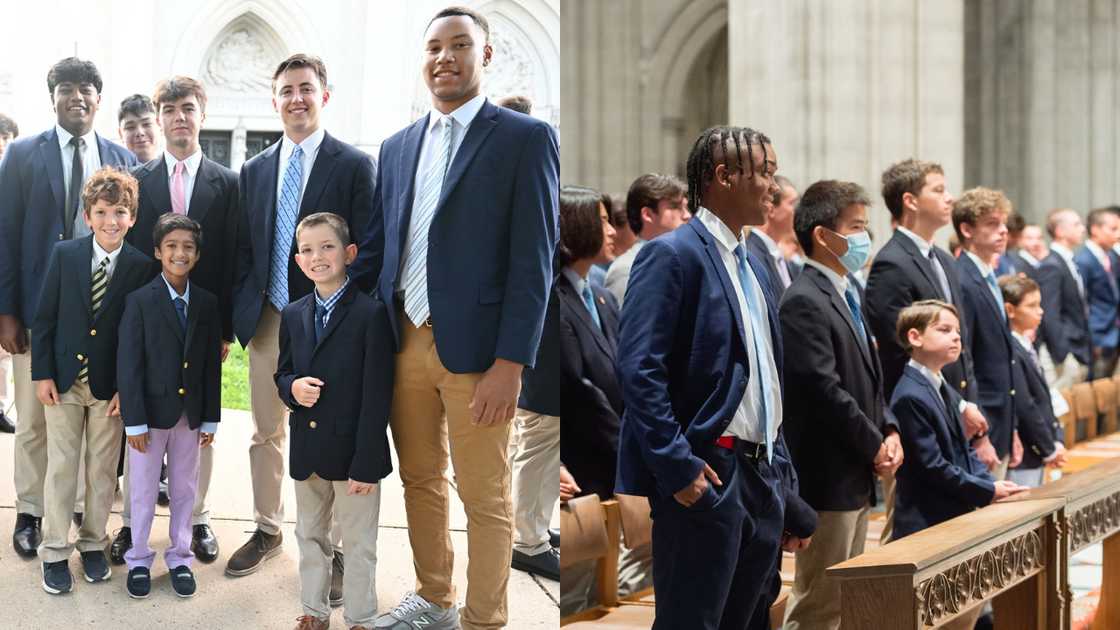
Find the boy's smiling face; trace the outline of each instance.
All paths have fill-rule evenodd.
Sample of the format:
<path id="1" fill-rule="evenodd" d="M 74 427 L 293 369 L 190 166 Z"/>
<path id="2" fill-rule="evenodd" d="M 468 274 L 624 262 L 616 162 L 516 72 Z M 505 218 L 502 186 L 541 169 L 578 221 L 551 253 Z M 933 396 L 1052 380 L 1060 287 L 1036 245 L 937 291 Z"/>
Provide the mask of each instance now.
<path id="1" fill-rule="evenodd" d="M 130 209 L 124 205 L 115 205 L 99 198 L 95 203 L 85 214 L 85 221 L 92 231 L 99 246 L 107 252 L 112 252 L 121 246 L 128 231 L 135 222 L 135 217 Z"/>
<path id="2" fill-rule="evenodd" d="M 357 249 L 354 244 L 344 246 L 334 229 L 326 224 L 319 224 L 300 229 L 297 238 L 298 250 L 295 256 L 297 264 L 305 275 L 317 285 L 341 282 L 346 274 L 346 268 L 356 257 Z"/>
<path id="3" fill-rule="evenodd" d="M 167 234 L 158 245 L 155 251 L 155 257 L 160 261 L 164 275 L 171 279 L 186 279 L 197 261 L 199 254 L 198 249 L 194 236 L 190 231 L 183 229 L 176 229 Z"/>

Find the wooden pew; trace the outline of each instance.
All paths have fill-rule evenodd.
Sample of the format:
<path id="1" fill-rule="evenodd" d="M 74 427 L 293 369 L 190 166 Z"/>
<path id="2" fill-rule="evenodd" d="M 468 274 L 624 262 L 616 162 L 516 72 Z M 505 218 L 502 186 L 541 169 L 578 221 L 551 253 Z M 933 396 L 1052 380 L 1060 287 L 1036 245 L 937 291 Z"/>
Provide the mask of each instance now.
<path id="1" fill-rule="evenodd" d="M 1117 430 L 1117 387 L 1112 378 L 1102 378 L 1092 381 L 1091 385 L 1094 392 L 1098 418 L 1097 435 L 1107 435 L 1113 433 Z"/>
<path id="2" fill-rule="evenodd" d="M 1060 498 L 993 504 L 875 549 L 826 570 L 829 575 L 841 581 L 842 605 L 842 627 L 900 630 L 935 628 L 992 599 L 998 630 L 1044 630 L 1057 628 L 1057 592 L 1067 583 L 1064 579 L 1065 558 L 1060 551 L 1058 514 L 1066 503 Z"/>
<path id="3" fill-rule="evenodd" d="M 1096 395 L 1090 382 L 1075 384 L 1071 389 L 1073 397 L 1073 406 L 1076 420 L 1078 441 L 1092 440 L 1097 434 L 1098 417 Z"/>
<path id="4" fill-rule="evenodd" d="M 1072 448 L 1077 442 L 1077 426 L 1075 406 L 1072 390 L 1068 387 L 1059 392 L 1067 404 L 1068 410 L 1066 414 L 1062 415 L 1059 419 L 1064 431 L 1064 437 L 1063 442 L 1067 449 Z"/>

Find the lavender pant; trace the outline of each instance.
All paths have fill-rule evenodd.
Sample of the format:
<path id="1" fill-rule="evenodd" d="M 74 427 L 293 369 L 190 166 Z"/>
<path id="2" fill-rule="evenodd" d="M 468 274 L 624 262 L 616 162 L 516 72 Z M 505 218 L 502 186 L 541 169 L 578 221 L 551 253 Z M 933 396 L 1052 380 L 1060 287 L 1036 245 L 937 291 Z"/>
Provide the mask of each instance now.
<path id="1" fill-rule="evenodd" d="M 192 540 L 191 519 L 198 483 L 199 465 L 199 431 L 190 429 L 186 418 L 182 417 L 173 429 L 149 429 L 150 441 L 145 454 L 128 447 L 131 482 L 130 492 L 132 548 L 124 555 L 129 570 L 139 565 L 150 569 L 156 553 L 148 546 L 158 491 L 163 454 L 167 453 L 168 492 L 170 500 L 169 536 L 171 544 L 164 554 L 165 563 L 169 569 L 183 565 L 190 566 L 194 557 L 190 549 Z"/>

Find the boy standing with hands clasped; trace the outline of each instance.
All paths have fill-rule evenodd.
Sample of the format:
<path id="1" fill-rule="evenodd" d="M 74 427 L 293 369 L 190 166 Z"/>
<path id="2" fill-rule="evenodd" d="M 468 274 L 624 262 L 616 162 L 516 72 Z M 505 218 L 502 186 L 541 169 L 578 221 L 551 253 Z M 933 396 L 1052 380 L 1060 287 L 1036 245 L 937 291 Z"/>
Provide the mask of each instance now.
<path id="1" fill-rule="evenodd" d="M 220 386 L 222 325 L 216 296 L 189 281 L 189 275 L 198 260 L 202 237 L 200 224 L 185 215 L 170 213 L 160 216 L 153 229 L 154 254 L 161 264 L 162 273 L 146 285 L 129 295 L 120 328 L 118 375 L 122 415 L 128 440 L 132 546 L 124 555 L 129 571 L 126 588 L 130 597 L 141 599 L 149 596 L 151 581 L 150 570 L 155 554 L 148 545 L 160 479 L 161 463 L 166 452 L 170 505 L 169 546 L 164 555 L 175 593 L 181 597 L 193 597 L 197 586 L 190 567 L 193 559 L 191 517 L 198 484 L 200 449 L 210 447 L 220 418 Z"/>
<path id="2" fill-rule="evenodd" d="M 152 277 L 152 260 L 123 241 L 135 220 L 137 205 L 137 181 L 126 173 L 105 166 L 89 177 L 82 190 L 83 217 L 93 234 L 54 245 L 33 326 L 32 375 L 48 426 L 43 540 L 37 552 L 43 563 L 43 588 L 50 594 L 66 593 L 72 589 L 72 577 L 67 564 L 76 544 L 69 542 L 70 523 L 77 489 L 79 455 L 85 438 L 86 495 L 85 512 L 76 543 L 87 582 L 105 581 L 112 575 L 104 550 L 109 545 L 106 526 L 114 494 L 122 431 L 117 383 L 117 326 L 128 294 Z"/>
<path id="3" fill-rule="evenodd" d="M 349 629 L 373 629 L 377 611 L 375 580 L 377 530 L 380 500 L 379 481 L 392 471 L 387 432 L 393 387 L 394 347 L 384 304 L 364 293 L 348 279 L 347 268 L 358 254 L 345 221 L 334 213 L 322 212 L 307 216 L 296 227 L 297 265 L 316 286 L 312 293 L 286 306 L 281 314 L 279 363 L 275 378 L 279 396 L 290 409 L 290 475 L 294 479 L 297 504 L 296 535 L 300 551 L 301 597 L 304 611 L 296 630 L 326 630 L 330 621 L 329 593 L 333 552 L 330 536 L 332 512 L 337 512 L 347 561 L 343 584 L 344 619 Z"/>

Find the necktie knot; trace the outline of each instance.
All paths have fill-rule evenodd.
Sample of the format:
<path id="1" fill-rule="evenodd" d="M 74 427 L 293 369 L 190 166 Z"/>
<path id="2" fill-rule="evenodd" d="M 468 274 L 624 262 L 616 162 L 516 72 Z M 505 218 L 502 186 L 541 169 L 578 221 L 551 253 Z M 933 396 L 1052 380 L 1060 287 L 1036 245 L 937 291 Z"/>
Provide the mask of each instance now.
<path id="1" fill-rule="evenodd" d="M 184 161 L 178 161 L 175 166 L 174 170 L 174 174 L 178 176 L 184 176 L 186 170 Z"/>
<path id="2" fill-rule="evenodd" d="M 185 331 L 187 318 L 186 307 L 187 309 L 186 301 L 180 297 L 175 297 L 173 301 L 181 328 Z"/>
<path id="3" fill-rule="evenodd" d="M 85 139 L 79 136 L 73 136 L 69 141 L 69 145 L 76 149 L 81 150 L 85 148 Z"/>

